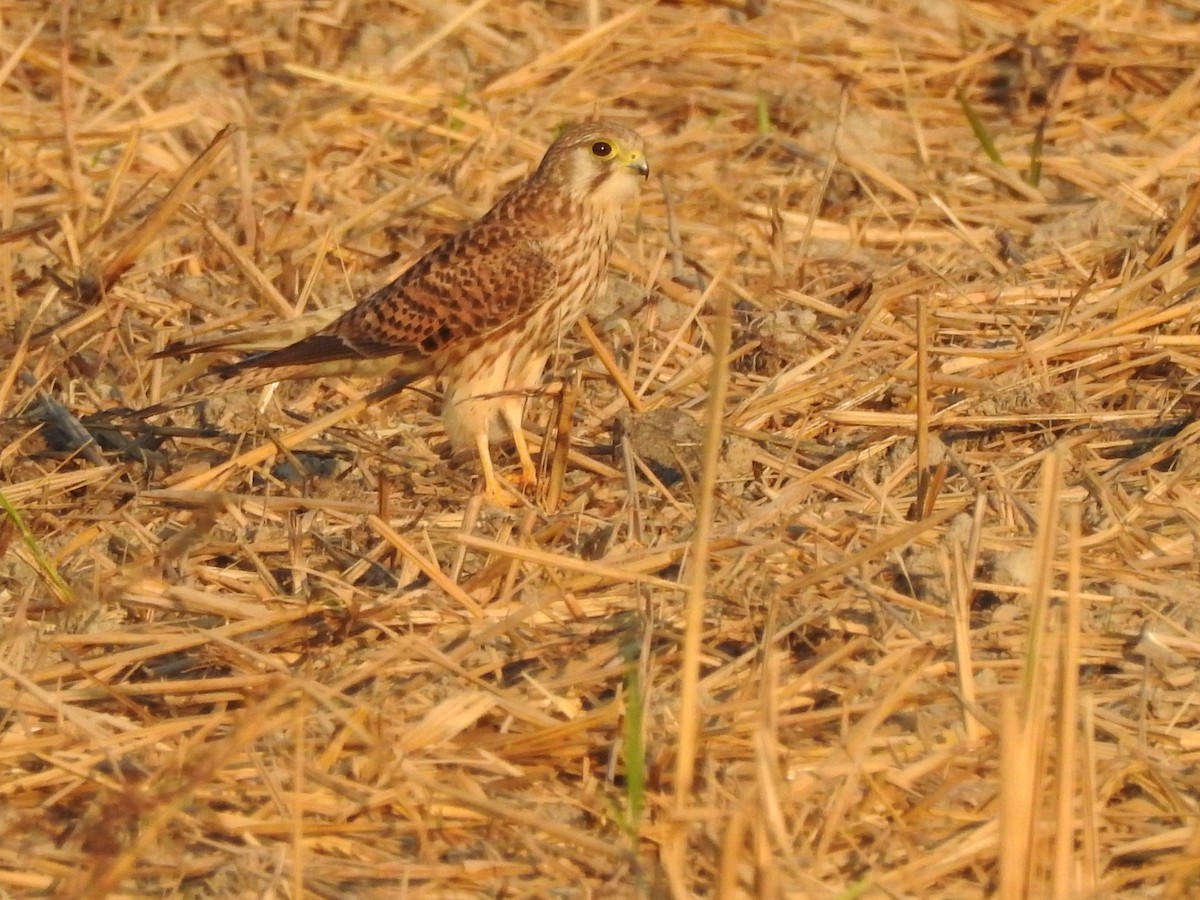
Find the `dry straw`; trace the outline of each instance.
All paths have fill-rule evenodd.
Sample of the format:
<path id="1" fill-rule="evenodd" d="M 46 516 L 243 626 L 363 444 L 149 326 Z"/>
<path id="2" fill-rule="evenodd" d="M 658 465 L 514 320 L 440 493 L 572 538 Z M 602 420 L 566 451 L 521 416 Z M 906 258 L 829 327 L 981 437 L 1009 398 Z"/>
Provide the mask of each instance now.
<path id="1" fill-rule="evenodd" d="M 0 3 L 0 419 L 0 830 L 0 894 L 16 896 L 427 897 L 1192 897 L 1200 890 L 1197 663 L 1200 656 L 1197 241 L 1200 8 L 1194 3 L 488 3 L 126 3 Z M 516 511 L 482 508 L 469 465 L 448 456 L 431 384 L 369 405 L 377 380 L 334 378 L 229 392 L 198 363 L 151 360 L 168 341 L 304 329 L 383 283 L 527 172 L 562 123 L 598 112 L 642 130 L 656 176 L 630 213 L 605 299 L 564 343 L 526 422 L 544 467 L 544 493 Z"/>

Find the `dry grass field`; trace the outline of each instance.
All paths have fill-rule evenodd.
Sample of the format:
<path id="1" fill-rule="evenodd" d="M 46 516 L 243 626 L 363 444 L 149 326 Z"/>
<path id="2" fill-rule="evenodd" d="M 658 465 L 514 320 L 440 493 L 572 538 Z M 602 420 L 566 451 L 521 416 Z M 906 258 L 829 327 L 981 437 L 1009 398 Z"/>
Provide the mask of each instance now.
<path id="1" fill-rule="evenodd" d="M 1200 896 L 1200 335 L 1200 3 L 998 0 L 675 3 L 386 0 L 0 0 L 0 897 L 434 898 L 501 897 L 1071 898 Z M 563 343 L 525 421 L 544 471 L 540 493 L 510 511 L 482 504 L 476 464 L 449 454 L 434 383 L 368 405 L 377 378 L 327 378 L 230 391 L 201 359 L 150 359 L 168 343 L 281 324 L 301 329 L 377 287 L 477 216 L 535 164 L 564 122 L 609 116 L 644 133 L 653 176 L 626 218 L 604 299 Z"/>

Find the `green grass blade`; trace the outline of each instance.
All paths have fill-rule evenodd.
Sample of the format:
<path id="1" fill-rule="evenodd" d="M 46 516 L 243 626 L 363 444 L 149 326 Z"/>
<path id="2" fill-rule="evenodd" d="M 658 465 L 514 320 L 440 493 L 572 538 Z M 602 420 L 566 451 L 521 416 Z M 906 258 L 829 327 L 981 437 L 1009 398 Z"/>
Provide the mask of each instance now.
<path id="1" fill-rule="evenodd" d="M 760 136 L 770 135 L 774 129 L 767 96 L 760 93 L 757 98 L 756 105 L 756 125 L 757 131 Z"/>
<path id="2" fill-rule="evenodd" d="M 999 165 L 1004 165 L 1003 159 L 996 147 L 993 139 L 985 124 L 976 114 L 965 93 L 961 88 L 956 88 L 955 94 L 966 117 L 973 133 L 986 154 L 994 162 Z"/>
<path id="3" fill-rule="evenodd" d="M 634 664 L 625 678 L 625 706 L 623 751 L 627 802 L 626 827 L 632 838 L 637 836 L 645 805 L 645 784 L 646 780 L 644 734 L 644 698 L 642 689 L 640 668 Z"/>
<path id="4" fill-rule="evenodd" d="M 1032 187 L 1038 187 L 1042 170 L 1042 162 L 1046 121 L 1043 119 L 1036 130 L 1030 156 L 1030 166 L 1027 181 Z"/>
<path id="5" fill-rule="evenodd" d="M 0 490 L 0 509 L 4 512 L 20 533 L 22 540 L 34 558 L 41 573 L 58 599 L 64 603 L 72 603 L 74 598 L 71 590 L 43 549 L 39 541 L 27 526 L 19 512 Z"/>

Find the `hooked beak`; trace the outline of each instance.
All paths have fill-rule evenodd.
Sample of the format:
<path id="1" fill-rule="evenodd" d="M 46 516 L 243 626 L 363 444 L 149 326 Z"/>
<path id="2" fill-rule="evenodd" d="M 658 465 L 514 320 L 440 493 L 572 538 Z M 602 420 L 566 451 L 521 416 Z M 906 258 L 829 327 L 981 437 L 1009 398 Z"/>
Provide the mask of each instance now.
<path id="1" fill-rule="evenodd" d="M 648 178 L 650 171 L 648 163 L 644 156 L 639 152 L 634 152 L 630 157 L 625 164 L 625 168 L 635 174 L 639 175 L 644 179 Z"/>

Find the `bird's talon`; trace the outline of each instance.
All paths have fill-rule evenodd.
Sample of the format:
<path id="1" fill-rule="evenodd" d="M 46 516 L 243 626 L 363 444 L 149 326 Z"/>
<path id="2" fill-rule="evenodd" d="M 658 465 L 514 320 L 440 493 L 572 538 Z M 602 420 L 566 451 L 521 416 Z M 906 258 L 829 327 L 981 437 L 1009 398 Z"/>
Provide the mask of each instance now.
<path id="1" fill-rule="evenodd" d="M 485 486 L 483 492 L 484 502 L 490 506 L 507 509 L 513 508 L 520 505 L 522 501 L 522 494 L 517 486 L 509 484 L 500 478 L 494 482 Z"/>
<path id="2" fill-rule="evenodd" d="M 503 490 L 497 491 L 486 491 L 484 494 L 484 500 L 485 504 L 494 508 L 503 509 L 514 509 L 518 504 L 518 499 L 511 494 Z"/>

